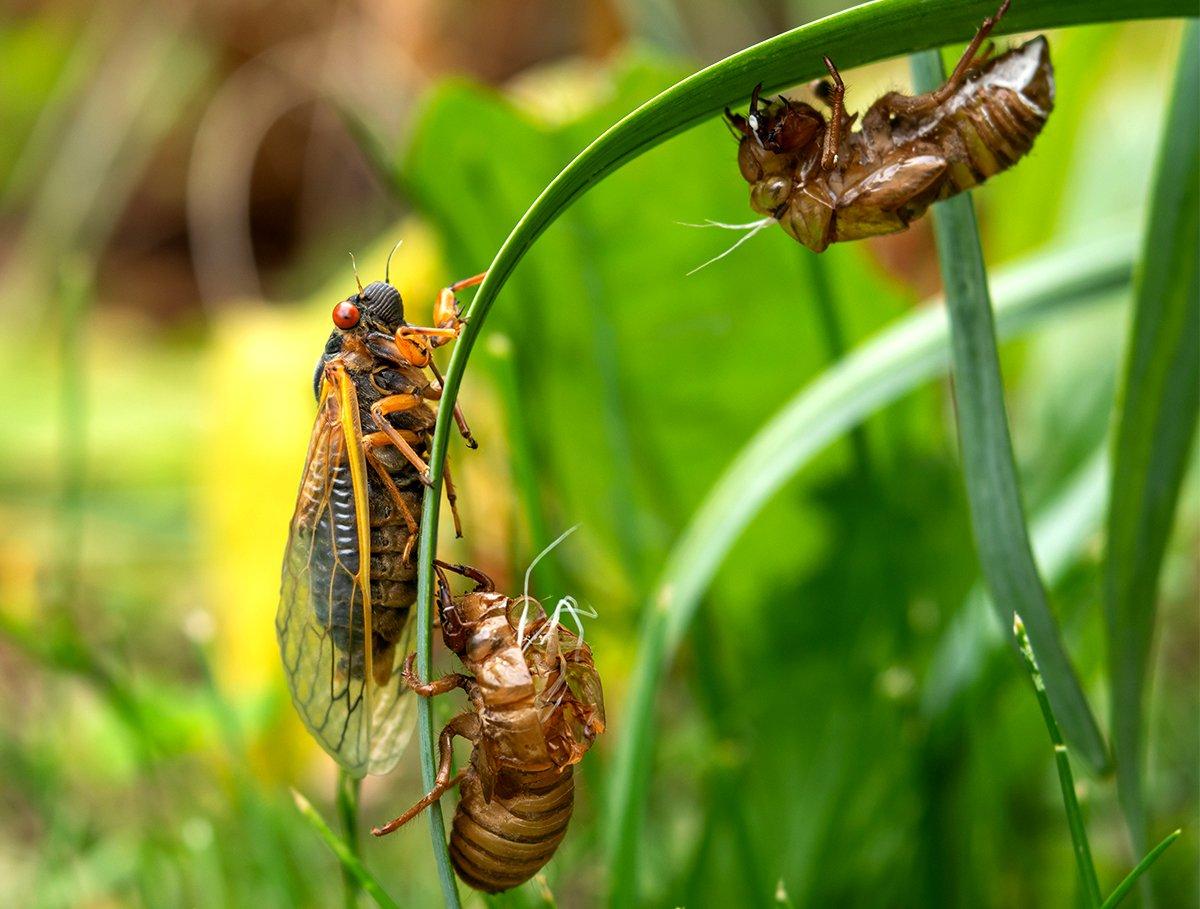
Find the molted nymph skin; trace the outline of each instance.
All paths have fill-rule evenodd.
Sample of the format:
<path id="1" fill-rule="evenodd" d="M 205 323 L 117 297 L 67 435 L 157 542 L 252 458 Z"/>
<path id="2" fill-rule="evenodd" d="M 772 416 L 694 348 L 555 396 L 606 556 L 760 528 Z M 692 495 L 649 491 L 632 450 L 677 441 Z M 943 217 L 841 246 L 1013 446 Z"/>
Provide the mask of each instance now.
<path id="1" fill-rule="evenodd" d="M 854 119 L 843 114 L 836 137 L 836 159 L 823 158 L 823 148 L 834 125 L 812 106 L 780 98 L 757 109 L 757 96 L 749 117 L 729 116 L 741 133 L 738 160 L 742 175 L 750 184 L 750 205 L 758 212 L 776 218 L 787 233 L 814 251 L 821 252 L 831 243 L 902 231 L 933 203 L 972 188 L 1009 167 L 1030 150 L 1054 106 L 1054 77 L 1046 40 L 1041 36 L 985 62 L 972 64 L 961 83 L 945 99 L 935 93 L 911 97 L 892 92 L 881 97 L 865 113 L 860 130 L 851 130 Z"/>
<path id="2" fill-rule="evenodd" d="M 476 590 L 452 599 L 442 576 L 439 611 L 445 643 L 460 657 L 469 674 L 454 674 L 424 685 L 413 676 L 411 657 L 404 678 L 422 696 L 433 696 L 461 687 L 468 693 L 469 708 L 446 725 L 440 739 L 441 760 L 435 789 L 403 815 L 373 833 L 383 836 L 405 823 L 459 781 L 461 797 L 454 818 L 449 847 L 452 862 L 462 881 L 484 892 L 503 892 L 528 880 L 548 862 L 565 835 L 573 805 L 573 765 L 581 759 L 605 725 L 602 690 L 589 647 L 566 628 L 550 621 L 534 599 L 514 600 L 493 591 L 490 579 L 473 569 L 438 564 L 479 581 Z M 472 759 L 458 781 L 450 776 L 451 741 L 456 734 L 473 741 Z"/>

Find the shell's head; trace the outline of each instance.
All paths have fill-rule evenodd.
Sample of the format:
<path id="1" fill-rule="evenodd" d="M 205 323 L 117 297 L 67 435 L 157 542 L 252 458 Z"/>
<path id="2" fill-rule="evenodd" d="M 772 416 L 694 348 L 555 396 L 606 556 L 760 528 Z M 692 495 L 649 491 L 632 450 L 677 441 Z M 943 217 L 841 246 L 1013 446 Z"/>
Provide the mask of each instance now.
<path id="1" fill-rule="evenodd" d="M 741 174 L 752 186 L 751 201 L 754 208 L 764 214 L 772 214 L 787 201 L 792 191 L 792 177 L 798 157 L 809 152 L 814 147 L 825 124 L 823 116 L 812 106 L 782 97 L 763 103 L 760 98 L 761 84 L 753 90 L 748 114 L 744 116 L 726 109 L 726 118 L 740 137 L 738 161 Z"/>

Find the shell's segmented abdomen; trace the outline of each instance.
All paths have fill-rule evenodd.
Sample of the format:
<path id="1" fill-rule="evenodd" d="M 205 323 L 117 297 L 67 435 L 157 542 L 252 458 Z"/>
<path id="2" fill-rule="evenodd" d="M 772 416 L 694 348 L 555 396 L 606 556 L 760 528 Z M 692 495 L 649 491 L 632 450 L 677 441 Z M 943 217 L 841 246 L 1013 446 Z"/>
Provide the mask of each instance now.
<path id="1" fill-rule="evenodd" d="M 1039 37 L 1001 56 L 990 65 L 979 79 L 964 86 L 960 102 L 953 105 L 948 117 L 948 124 L 964 147 L 966 168 L 952 168 L 951 175 L 958 190 L 967 189 L 1010 167 L 1030 150 L 1046 123 L 1053 106 L 1054 82 L 1045 38 Z"/>
<path id="2" fill-rule="evenodd" d="M 561 771 L 524 772 L 506 769 L 499 777 L 491 802 L 485 802 L 479 780 L 472 769 L 461 783 L 461 798 L 454 818 L 450 844 L 451 860 L 460 878 L 471 887 L 486 892 L 497 892 L 513 888 L 531 879 L 551 858 L 564 836 L 572 813 L 574 786 L 572 769 L 569 765 Z"/>

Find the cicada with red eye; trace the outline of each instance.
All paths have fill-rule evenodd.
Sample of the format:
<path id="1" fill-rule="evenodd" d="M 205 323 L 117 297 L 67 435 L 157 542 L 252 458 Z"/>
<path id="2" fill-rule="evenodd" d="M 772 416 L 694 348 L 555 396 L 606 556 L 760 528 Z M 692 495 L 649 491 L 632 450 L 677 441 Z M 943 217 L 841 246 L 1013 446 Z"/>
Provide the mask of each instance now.
<path id="1" fill-rule="evenodd" d="M 400 294 L 388 281 L 374 282 L 333 307 L 333 328 L 312 378 L 318 406 L 284 558 L 276 631 L 293 703 L 311 734 L 341 766 L 354 775 L 386 772 L 396 763 L 410 732 L 398 667 L 416 589 L 415 545 L 420 527 L 424 485 L 429 483 L 428 458 L 443 381 L 432 358 L 433 349 L 457 338 L 463 326 L 456 292 L 481 283 L 482 273 L 443 289 L 434 308 L 434 328 L 407 324 Z M 462 535 L 448 464 L 443 473 L 456 533 Z M 477 446 L 457 406 L 454 419 L 469 447 Z"/>

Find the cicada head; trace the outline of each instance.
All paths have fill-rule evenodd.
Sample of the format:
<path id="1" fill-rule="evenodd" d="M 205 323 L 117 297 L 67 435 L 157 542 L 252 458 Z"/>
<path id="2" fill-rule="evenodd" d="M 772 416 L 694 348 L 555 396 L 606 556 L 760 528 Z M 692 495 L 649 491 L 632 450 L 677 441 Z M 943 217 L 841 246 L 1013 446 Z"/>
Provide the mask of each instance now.
<path id="1" fill-rule="evenodd" d="M 366 286 L 359 295 L 362 310 L 368 318 L 382 325 L 387 329 L 393 330 L 404 320 L 404 310 L 401 295 L 395 287 L 386 282 L 376 281 Z"/>
<path id="2" fill-rule="evenodd" d="M 758 149 L 759 155 L 743 154 L 743 174 L 749 180 L 758 178 L 760 171 L 748 170 L 745 158 L 764 157 L 763 153 L 778 155 L 792 155 L 803 150 L 816 139 L 825 122 L 823 116 L 812 106 L 780 96 L 774 100 L 763 103 L 759 96 L 761 84 L 753 90 L 747 117 L 726 110 L 726 116 L 736 131 L 741 134 L 741 149 L 751 152 Z"/>
<path id="3" fill-rule="evenodd" d="M 817 110 L 809 105 L 781 97 L 763 104 L 759 97 L 761 83 L 752 93 L 749 111 L 746 117 L 726 109 L 726 116 L 740 137 L 738 158 L 739 168 L 743 176 L 751 185 L 751 205 L 762 214 L 773 215 L 786 202 L 792 191 L 792 179 L 799 157 L 817 153 L 825 120 Z"/>

